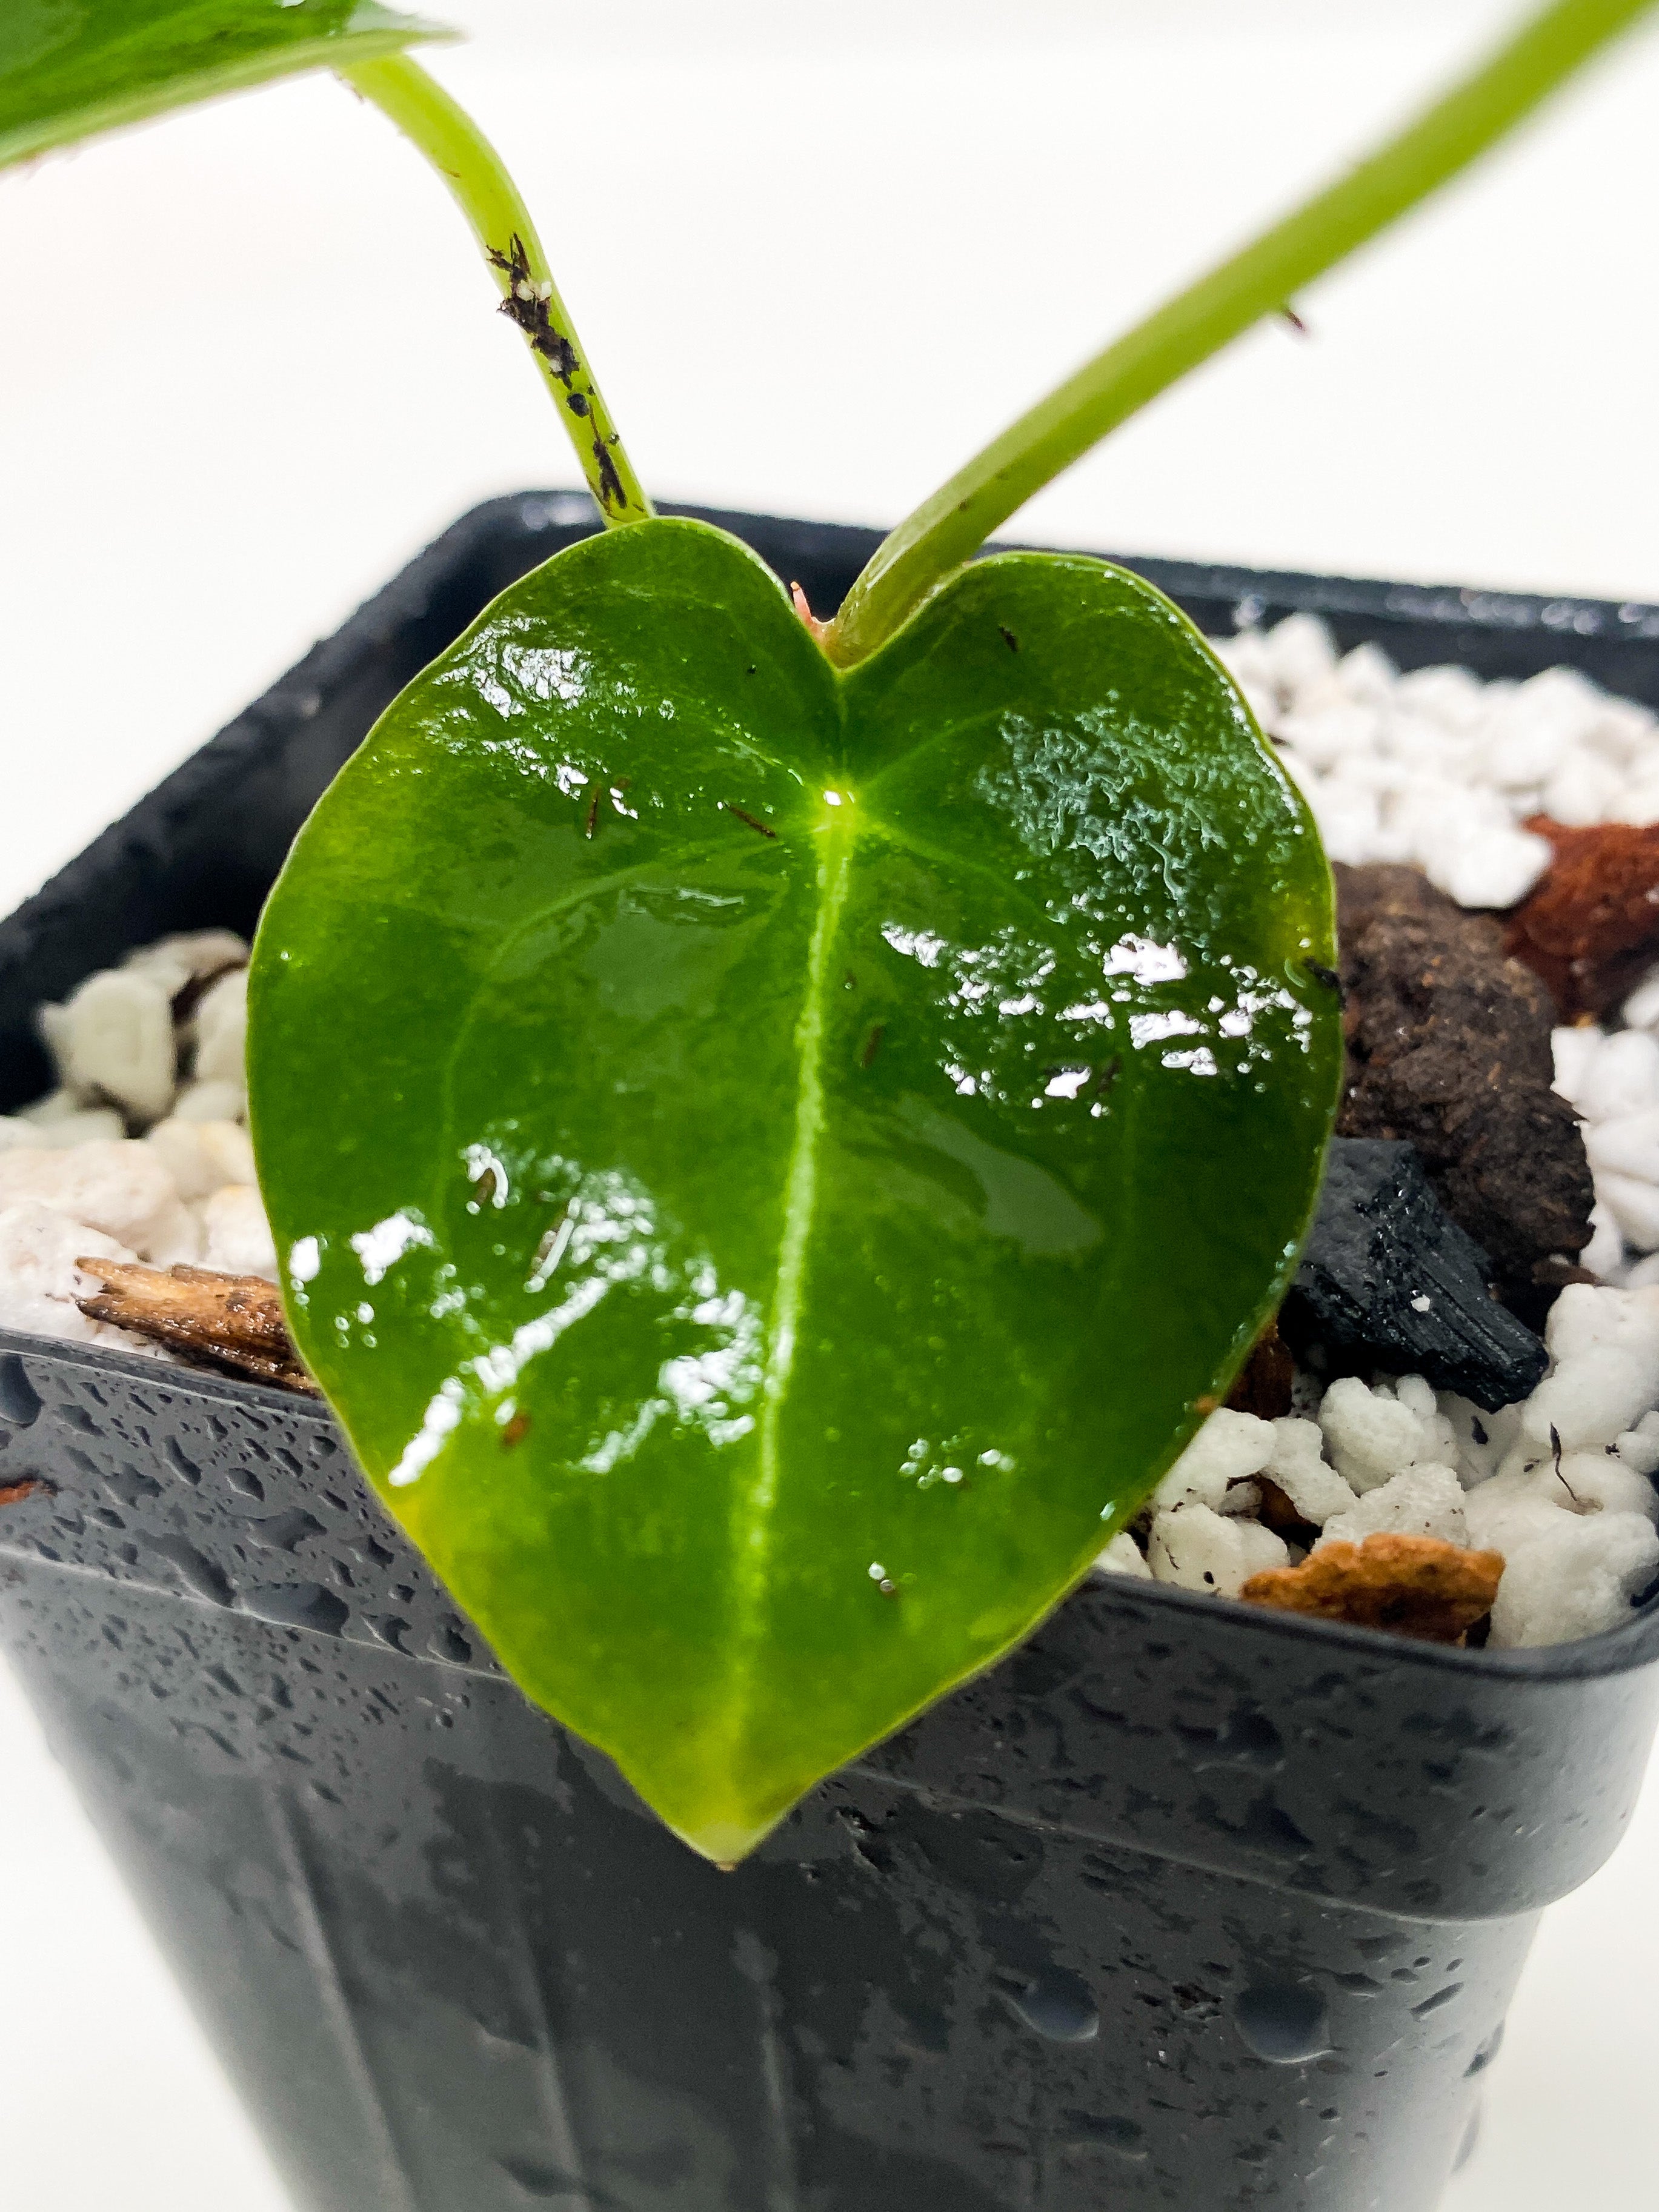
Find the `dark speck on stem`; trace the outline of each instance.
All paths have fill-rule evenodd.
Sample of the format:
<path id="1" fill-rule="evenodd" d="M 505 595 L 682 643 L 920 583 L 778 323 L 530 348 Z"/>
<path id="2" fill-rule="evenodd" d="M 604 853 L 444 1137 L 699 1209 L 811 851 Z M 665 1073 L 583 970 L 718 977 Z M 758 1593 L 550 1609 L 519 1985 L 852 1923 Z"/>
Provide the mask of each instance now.
<path id="1" fill-rule="evenodd" d="M 500 1441 L 502 1448 L 510 1448 L 518 1444 L 528 1432 L 531 1424 L 529 1413 L 519 1409 L 501 1429 Z"/>
<path id="2" fill-rule="evenodd" d="M 1310 961 L 1305 963 L 1310 977 L 1323 988 L 1341 994 L 1341 984 L 1340 976 L 1336 971 L 1323 964 Z"/>
<path id="3" fill-rule="evenodd" d="M 884 1024 L 876 1024 L 871 1030 L 860 1054 L 860 1063 L 861 1068 L 867 1070 L 872 1063 L 880 1048 L 884 1034 Z"/>
<path id="4" fill-rule="evenodd" d="M 543 296 L 539 283 L 532 277 L 528 254 L 523 241 L 515 233 L 508 254 L 490 247 L 487 255 L 492 265 L 509 278 L 509 289 L 500 307 L 523 333 L 534 351 L 546 362 L 552 374 L 568 387 L 580 362 L 570 339 L 552 324 L 549 300 Z"/>
<path id="5" fill-rule="evenodd" d="M 573 392 L 568 395 L 566 404 L 571 412 L 580 417 L 586 417 L 589 412 L 589 401 L 583 393 Z"/>
<path id="6" fill-rule="evenodd" d="M 769 839 L 775 839 L 777 833 L 773 828 L 731 802 L 720 802 L 723 808 L 763 836 Z"/>
<path id="7" fill-rule="evenodd" d="M 601 436 L 596 436 L 592 444 L 599 480 L 599 494 L 601 504 L 606 509 L 627 507 L 629 501 L 610 449 L 610 442 Z"/>
<path id="8" fill-rule="evenodd" d="M 599 815 L 601 793 L 596 787 L 586 813 L 584 832 L 586 837 L 591 841 L 595 834 Z"/>
<path id="9" fill-rule="evenodd" d="M 999 625 L 1000 634 L 1009 650 L 1017 653 L 1019 649 L 1019 642 L 1016 635 L 1006 625 Z"/>

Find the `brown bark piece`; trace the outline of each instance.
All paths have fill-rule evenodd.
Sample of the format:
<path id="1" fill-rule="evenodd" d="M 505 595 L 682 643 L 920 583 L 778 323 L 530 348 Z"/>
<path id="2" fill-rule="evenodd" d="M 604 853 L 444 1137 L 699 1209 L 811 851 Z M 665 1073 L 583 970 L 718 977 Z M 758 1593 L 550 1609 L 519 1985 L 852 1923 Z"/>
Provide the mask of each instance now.
<path id="1" fill-rule="evenodd" d="M 1490 1255 L 1502 1295 L 1535 1325 L 1563 1278 L 1562 1267 L 1589 1241 L 1593 1185 L 1575 1110 L 1553 1090 L 1552 1000 L 1540 978 L 1519 960 L 1505 956 L 1500 926 L 1490 916 L 1463 912 L 1412 867 L 1336 866 L 1348 1073 L 1336 1128 L 1343 1136 L 1410 1140 L 1448 1212 Z"/>
<path id="2" fill-rule="evenodd" d="M 1502 1554 L 1464 1549 L 1435 1537 L 1382 1534 L 1368 1535 L 1359 1546 L 1336 1540 L 1315 1551 L 1298 1566 L 1261 1571 L 1245 1582 L 1239 1595 L 1249 1603 L 1372 1627 L 1440 1644 L 1456 1644 L 1490 1612 L 1504 1569 Z"/>
<path id="3" fill-rule="evenodd" d="M 261 1277 L 234 1275 L 180 1264 L 164 1271 L 138 1263 L 82 1258 L 76 1265 L 106 1285 L 104 1291 L 76 1301 L 86 1316 L 147 1336 L 198 1363 L 308 1395 L 320 1395 L 294 1350 L 276 1286 Z"/>
<path id="4" fill-rule="evenodd" d="M 1528 819 L 1524 827 L 1551 842 L 1555 859 L 1536 887 L 1510 918 L 1505 948 L 1544 979 L 1565 1020 L 1607 1014 L 1624 999 L 1659 956 L 1659 824 L 1638 826 L 1614 822 L 1575 829 L 1541 815 Z"/>
<path id="5" fill-rule="evenodd" d="M 1317 1525 L 1305 1521 L 1287 1493 L 1277 1482 L 1262 1474 L 1249 1479 L 1256 1484 L 1261 1496 L 1259 1517 L 1262 1524 L 1287 1541 L 1310 1550 L 1317 1541 L 1321 1532 Z"/>
<path id="6" fill-rule="evenodd" d="M 1280 1337 L 1276 1319 L 1269 1321 L 1235 1381 L 1225 1401 L 1229 1408 L 1269 1420 L 1290 1414 L 1292 1407 L 1295 1367 L 1292 1356 Z"/>

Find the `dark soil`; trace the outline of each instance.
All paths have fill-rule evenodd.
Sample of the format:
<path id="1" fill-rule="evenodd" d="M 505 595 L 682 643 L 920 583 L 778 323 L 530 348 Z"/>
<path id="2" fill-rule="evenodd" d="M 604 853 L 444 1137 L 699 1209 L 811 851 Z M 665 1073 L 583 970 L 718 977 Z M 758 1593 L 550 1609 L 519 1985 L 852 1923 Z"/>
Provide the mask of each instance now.
<path id="1" fill-rule="evenodd" d="M 1534 1328 L 1563 1283 L 1587 1278 L 1575 1261 L 1591 1234 L 1592 1182 L 1575 1110 L 1553 1091 L 1551 1030 L 1556 1018 L 1549 991 L 1533 969 L 1505 952 L 1502 926 L 1488 916 L 1466 913 L 1410 866 L 1335 866 L 1348 1069 L 1336 1130 L 1343 1136 L 1407 1140 L 1414 1146 L 1447 1213 L 1490 1255 L 1502 1298 Z"/>

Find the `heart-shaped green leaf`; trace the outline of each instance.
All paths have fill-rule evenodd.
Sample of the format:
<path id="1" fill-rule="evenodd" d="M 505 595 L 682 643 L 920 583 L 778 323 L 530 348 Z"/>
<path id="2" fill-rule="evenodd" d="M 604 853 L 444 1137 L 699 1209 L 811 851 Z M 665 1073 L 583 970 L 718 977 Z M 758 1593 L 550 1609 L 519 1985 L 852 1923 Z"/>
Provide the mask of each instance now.
<path id="1" fill-rule="evenodd" d="M 0 167 L 208 97 L 314 67 L 335 67 L 375 58 L 451 33 L 365 0 L 4 0 L 0 10 Z"/>
<path id="2" fill-rule="evenodd" d="M 254 957 L 251 1074 L 255 1140 L 300 1342 L 383 1495 L 529 1695 L 609 1753 L 673 1828 L 715 1859 L 736 1859 L 814 1782 L 1029 1632 L 1144 1495 L 1231 1373 L 1281 1291 L 1313 1201 L 1340 1063 L 1328 871 L 1308 817 L 1201 638 L 1144 581 L 1085 557 L 1003 555 L 962 572 L 871 661 L 837 676 L 752 555 L 708 527 L 672 520 L 583 541 L 513 588 L 398 701 L 314 812 L 270 902 Z"/>

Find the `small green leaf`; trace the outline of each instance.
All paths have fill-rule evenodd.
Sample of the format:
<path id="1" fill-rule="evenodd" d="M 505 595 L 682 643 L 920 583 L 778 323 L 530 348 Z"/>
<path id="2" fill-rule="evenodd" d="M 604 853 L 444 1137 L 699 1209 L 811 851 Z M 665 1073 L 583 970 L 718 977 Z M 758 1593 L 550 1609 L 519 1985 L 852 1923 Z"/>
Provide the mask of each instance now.
<path id="1" fill-rule="evenodd" d="M 383 1496 L 530 1696 L 608 1752 L 676 1831 L 716 1860 L 736 1859 L 812 1784 L 1028 1632 L 1140 1500 L 1231 1374 L 1281 1291 L 1312 1206 L 1340 1063 L 1328 873 L 1309 817 L 1218 664 L 1177 610 L 1136 577 L 1084 557 L 1006 554 L 964 570 L 852 675 L 834 672 L 751 554 L 705 526 L 664 520 L 579 544 L 511 589 L 393 705 L 307 823 L 267 908 L 254 957 L 251 1077 L 255 1139 L 299 1340 Z"/>
<path id="2" fill-rule="evenodd" d="M 198 100 L 301 70 L 375 58 L 454 33 L 363 0 L 5 0 L 0 16 L 0 167 Z"/>

